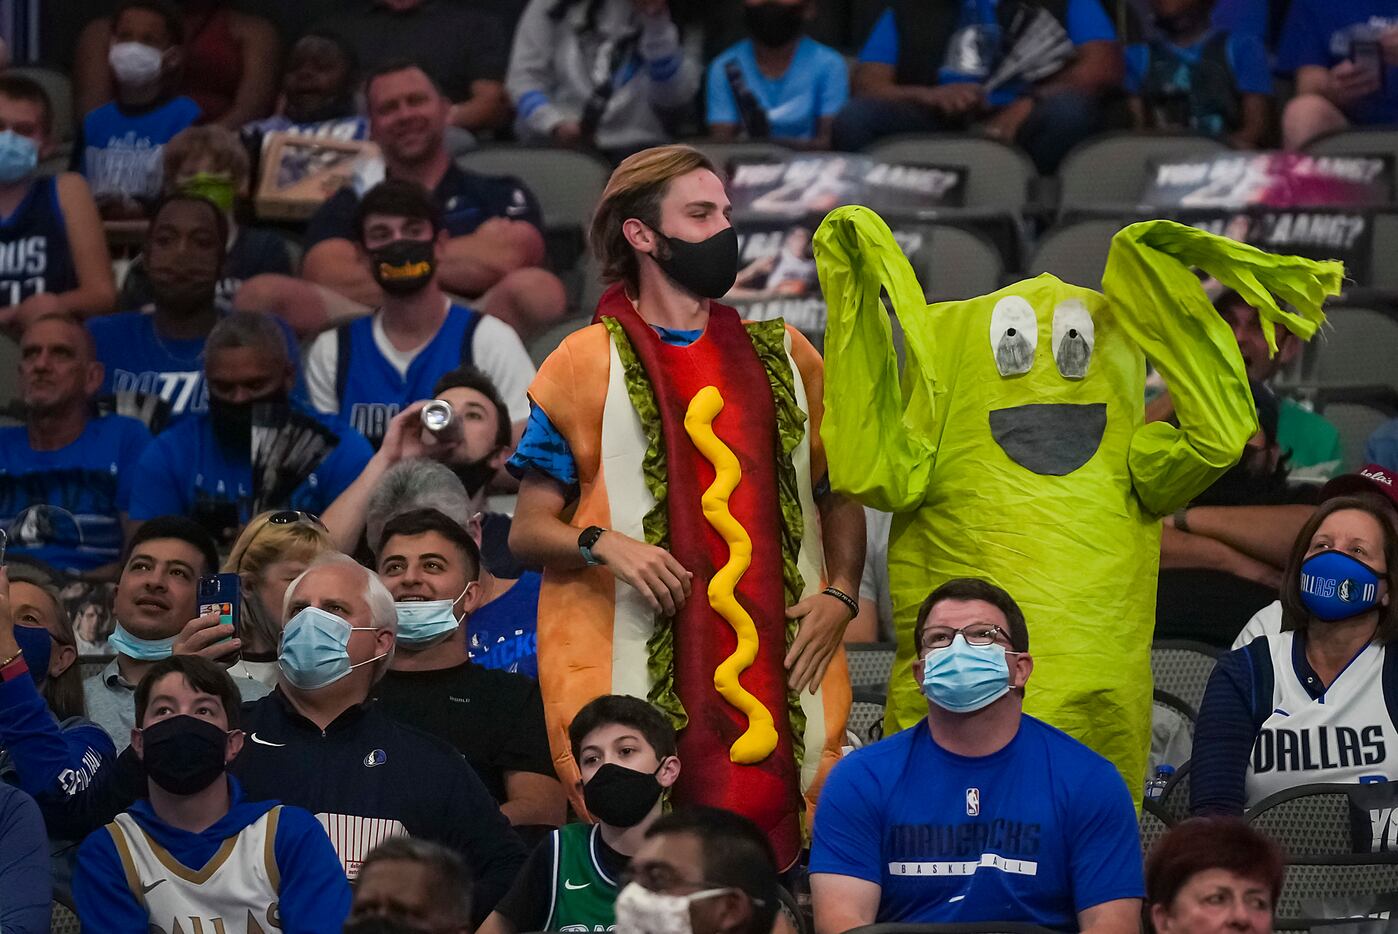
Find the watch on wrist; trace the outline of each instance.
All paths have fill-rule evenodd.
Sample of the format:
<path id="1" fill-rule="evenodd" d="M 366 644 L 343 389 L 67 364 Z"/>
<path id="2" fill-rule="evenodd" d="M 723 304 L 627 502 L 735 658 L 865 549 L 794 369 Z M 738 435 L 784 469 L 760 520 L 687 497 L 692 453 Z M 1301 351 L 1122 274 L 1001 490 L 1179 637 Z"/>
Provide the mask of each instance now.
<path id="1" fill-rule="evenodd" d="M 593 554 L 592 549 L 606 529 L 596 526 L 589 526 L 581 532 L 578 538 L 578 550 L 587 566 L 591 567 L 603 564 L 602 560 Z"/>

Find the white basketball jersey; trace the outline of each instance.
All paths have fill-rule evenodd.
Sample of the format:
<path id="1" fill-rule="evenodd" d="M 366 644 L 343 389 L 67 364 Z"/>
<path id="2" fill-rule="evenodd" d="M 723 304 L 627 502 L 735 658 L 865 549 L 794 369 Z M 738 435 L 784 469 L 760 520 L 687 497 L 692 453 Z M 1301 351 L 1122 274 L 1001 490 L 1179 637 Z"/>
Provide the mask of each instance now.
<path id="1" fill-rule="evenodd" d="M 1382 675 L 1386 649 L 1376 641 L 1369 644 L 1338 676 L 1322 696 L 1313 698 L 1301 682 L 1293 662 L 1294 630 L 1266 636 L 1274 674 L 1272 708 L 1254 744 L 1246 781 L 1247 807 L 1251 808 L 1271 794 L 1299 785 L 1322 782 L 1350 783 L 1398 780 L 1398 733 L 1385 703 Z"/>
<path id="2" fill-rule="evenodd" d="M 281 928 L 279 912 L 279 872 L 275 861 L 274 844 L 280 809 L 279 805 L 226 841 L 201 869 L 187 868 L 147 834 L 129 814 L 123 813 L 107 826 L 121 860 L 131 892 L 147 911 L 152 931 L 215 934 L 268 934 Z"/>

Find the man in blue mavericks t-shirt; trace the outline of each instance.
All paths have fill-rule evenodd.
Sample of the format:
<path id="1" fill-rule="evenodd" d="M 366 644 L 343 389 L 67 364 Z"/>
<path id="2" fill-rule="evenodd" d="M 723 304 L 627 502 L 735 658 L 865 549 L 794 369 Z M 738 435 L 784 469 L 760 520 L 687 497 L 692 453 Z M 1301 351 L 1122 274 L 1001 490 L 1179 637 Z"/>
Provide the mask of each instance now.
<path id="1" fill-rule="evenodd" d="M 39 560 L 60 572 L 111 580 L 117 578 L 123 541 L 123 524 L 136 462 L 151 438 L 141 421 L 117 415 L 93 417 L 92 398 L 102 381 L 102 365 L 96 361 L 91 338 L 77 318 L 52 315 L 39 317 L 25 329 L 20 342 L 19 390 L 25 409 L 25 425 L 0 429 L 0 527 L 9 535 L 9 554 Z"/>
<path id="2" fill-rule="evenodd" d="M 130 514 L 134 521 L 165 515 L 183 515 L 195 519 L 218 540 L 231 543 L 233 536 L 256 512 L 269 509 L 298 509 L 318 515 L 355 480 L 373 454 L 366 440 L 340 419 L 311 411 L 290 397 L 296 376 L 291 354 L 278 322 L 263 312 L 233 312 L 215 325 L 207 340 L 205 371 L 209 389 L 209 413 L 183 419 L 160 434 L 142 456 L 132 490 Z M 274 432 L 296 432 L 301 439 L 273 458 L 281 480 L 268 486 L 267 475 L 253 463 L 254 435 L 263 438 Z"/>
<path id="3" fill-rule="evenodd" d="M 828 777 L 816 811 L 810 868 L 817 934 L 835 934 L 873 923 L 1024 923 L 1097 934 L 1136 934 L 1144 889 L 1138 827 L 1132 798 L 1112 764 L 1060 731 L 1022 713 L 1023 690 L 1033 668 L 1024 616 L 1009 594 L 984 580 L 964 578 L 946 582 L 921 607 L 914 635 L 919 657 L 914 669 L 929 700 L 928 717 L 919 724 L 847 756 Z"/>

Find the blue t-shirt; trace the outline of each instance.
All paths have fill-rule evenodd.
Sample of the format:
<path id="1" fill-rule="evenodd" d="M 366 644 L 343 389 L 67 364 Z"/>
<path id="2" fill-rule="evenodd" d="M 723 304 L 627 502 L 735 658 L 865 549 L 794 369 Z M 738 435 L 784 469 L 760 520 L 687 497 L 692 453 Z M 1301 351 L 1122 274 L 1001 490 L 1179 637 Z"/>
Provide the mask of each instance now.
<path id="1" fill-rule="evenodd" d="M 83 573 L 119 559 L 123 541 L 120 514 L 127 511 L 136 464 L 152 438 L 138 419 L 112 415 L 89 420 L 80 436 L 66 447 L 51 451 L 32 451 L 24 426 L 0 428 L 0 525 L 9 535 L 9 554 L 30 556 L 59 571 Z"/>
<path id="2" fill-rule="evenodd" d="M 216 512 L 221 504 L 236 504 L 239 524 L 250 521 L 254 488 L 249 454 L 229 452 L 216 438 L 209 415 L 185 418 L 158 435 L 141 458 L 131 493 L 130 518 L 140 520 L 171 514 L 191 516 L 209 510 Z M 265 504 L 273 508 L 297 509 L 316 514 L 323 513 L 339 494 L 356 479 L 374 453 L 366 440 L 342 419 L 295 405 L 292 409 L 310 417 L 339 436 L 339 442 L 312 473 L 293 489 L 286 503 Z"/>
<path id="3" fill-rule="evenodd" d="M 1116 32 L 1112 22 L 1098 0 L 1068 0 L 1065 26 L 1070 39 L 1075 46 L 1094 41 L 1115 41 Z M 859 54 L 859 61 L 896 66 L 898 51 L 898 33 L 893 11 L 887 8 L 876 22 Z M 980 24 L 995 27 L 995 0 L 963 0 L 963 25 Z M 1012 81 L 996 89 L 988 98 L 993 106 L 1003 106 L 1024 95 L 1029 88 L 1024 82 Z M 985 81 L 986 74 L 967 74 L 943 67 L 939 73 L 939 84 Z"/>
<path id="4" fill-rule="evenodd" d="M 536 572 L 525 572 L 507 592 L 471 614 L 467 623 L 468 635 L 467 655 L 469 659 L 484 668 L 504 670 L 537 678 L 537 607 L 542 576 Z"/>
<path id="5" fill-rule="evenodd" d="M 157 334 L 153 315 L 140 312 L 125 312 L 90 319 L 87 323 L 96 346 L 98 360 L 104 364 L 105 374 L 100 393 L 105 394 L 132 391 L 158 395 L 171 406 L 173 417 L 206 412 L 208 399 L 203 370 L 204 337 L 187 340 L 170 339 Z M 297 397 L 304 394 L 299 371 L 298 343 L 294 334 L 284 322 L 278 321 L 284 332 L 291 357 L 298 370 Z"/>
<path id="6" fill-rule="evenodd" d="M 1112 900 L 1144 897 L 1139 830 L 1131 796 L 1113 765 L 1061 731 L 1025 715 L 1014 739 L 1001 751 L 974 759 L 947 752 L 936 744 L 925 721 L 845 757 L 827 778 L 815 815 L 810 871 L 848 876 L 879 884 L 881 895 L 876 921 L 924 923 L 1025 922 L 1063 930 L 1077 930 L 1079 912 Z"/>
<path id="7" fill-rule="evenodd" d="M 1211 15 L 1211 24 L 1216 28 L 1235 34 L 1247 34 L 1264 40 L 1268 37 L 1270 30 L 1269 0 L 1217 0 Z"/>
<path id="8" fill-rule="evenodd" d="M 1229 33 L 1226 43 L 1226 52 L 1228 64 L 1239 92 L 1271 96 L 1272 82 L 1267 52 L 1262 40 L 1254 35 Z M 1128 94 L 1139 95 L 1142 91 L 1150 56 L 1150 46 L 1146 43 L 1134 43 L 1125 48 L 1126 71 L 1124 84 Z M 1159 47 L 1168 51 L 1186 65 L 1197 64 L 1206 45 L 1213 35 L 1211 30 L 1190 46 L 1178 46 L 1161 40 Z"/>
<path id="9" fill-rule="evenodd" d="M 524 433 L 515 451 L 505 466 L 513 476 L 522 477 L 528 470 L 536 470 L 549 476 L 571 490 L 578 484 L 576 464 L 567 441 L 552 423 L 548 416 L 538 405 L 532 405 Z M 663 342 L 682 347 L 694 343 L 703 333 L 703 329 L 674 329 L 653 325 Z"/>
<path id="10" fill-rule="evenodd" d="M 1368 439 L 1365 451 L 1365 462 L 1378 464 L 1392 471 L 1398 471 L 1398 418 L 1381 424 Z"/>
<path id="11" fill-rule="evenodd" d="M 81 129 L 81 149 L 74 154 L 80 159 L 80 170 L 88 180 L 95 196 L 120 195 L 153 201 L 159 197 L 162 189 L 163 166 L 162 161 L 163 146 L 182 130 L 194 124 L 201 115 L 200 108 L 191 98 L 179 96 L 147 110 L 125 111 L 114 101 L 92 111 L 84 118 Z"/>
<path id="12" fill-rule="evenodd" d="M 818 119 L 834 116 L 849 97 L 848 71 L 844 59 L 838 52 L 808 37 L 799 41 L 787 71 L 777 79 L 768 78 L 758 67 L 751 40 L 742 40 L 716 57 L 707 71 L 707 122 L 711 125 L 741 123 L 741 116 L 725 70 L 730 62 L 737 62 L 747 84 L 768 116 L 771 136 L 777 138 L 811 139 L 815 137 Z"/>
<path id="13" fill-rule="evenodd" d="M 1356 39 L 1375 39 L 1383 31 L 1398 26 L 1398 7 L 1390 0 L 1348 0 L 1340 4 L 1333 0 L 1293 0 L 1286 17 L 1277 52 L 1276 68 L 1279 73 L 1290 74 L 1305 66 L 1331 67 L 1351 57 L 1351 44 Z M 1346 112 L 1353 122 L 1362 125 L 1398 122 L 1398 68 L 1387 67 L 1382 90 L 1351 105 Z"/>

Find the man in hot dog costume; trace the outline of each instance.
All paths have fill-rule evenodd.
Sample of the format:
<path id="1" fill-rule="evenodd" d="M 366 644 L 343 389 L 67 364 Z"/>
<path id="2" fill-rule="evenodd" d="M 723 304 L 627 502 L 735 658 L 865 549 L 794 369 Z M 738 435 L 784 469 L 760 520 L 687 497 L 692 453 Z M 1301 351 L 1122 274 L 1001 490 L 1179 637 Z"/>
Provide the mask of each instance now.
<path id="1" fill-rule="evenodd" d="M 595 696 L 619 692 L 649 699 L 676 723 L 682 771 L 674 790 L 675 801 L 720 806 L 750 817 L 767 833 L 783 866 L 794 863 L 802 843 L 802 814 L 841 748 L 850 693 L 840 637 L 855 611 L 864 540 L 862 507 L 828 489 L 819 430 L 824 386 L 820 356 L 800 334 L 778 321 L 744 323 L 734 309 L 716 303 L 737 277 L 738 250 L 723 184 L 706 158 L 689 147 L 669 146 L 641 152 L 619 164 L 598 206 L 590 238 L 610 287 L 599 302 L 595 323 L 568 336 L 542 365 L 530 390 L 533 412 L 510 469 L 522 478 L 509 544 L 519 559 L 545 566 L 538 610 L 539 676 L 558 773 L 582 805 L 566 729 L 575 712 Z M 617 795 L 658 795 L 645 776 L 623 776 Z"/>
<path id="2" fill-rule="evenodd" d="M 1024 709 L 1073 735 L 1113 761 L 1138 795 L 1143 786 L 1149 740 L 1152 687 L 1150 656 L 1162 518 L 1185 505 L 1236 461 L 1258 426 L 1241 355 L 1228 325 L 1210 305 L 1191 267 L 1200 267 L 1240 293 L 1259 313 L 1274 353 L 1276 323 L 1308 339 L 1323 320 L 1322 301 L 1339 290 L 1342 264 L 1275 255 L 1165 220 L 1129 225 L 1113 238 L 1101 293 L 1044 274 L 977 298 L 928 306 L 911 268 L 880 218 L 863 207 L 832 211 L 814 237 L 814 252 L 829 313 L 826 337 L 826 416 L 822 426 L 833 487 L 893 515 L 887 560 L 898 648 L 887 716 L 890 730 L 910 726 L 925 713 L 925 702 L 908 673 L 913 657 L 912 634 L 919 605 L 933 589 L 952 577 L 982 576 L 1015 594 L 1031 627 L 1036 675 Z M 1147 359 L 1160 372 L 1177 404 L 1178 425 L 1142 422 Z M 881 290 L 886 290 L 903 327 L 907 363 L 900 380 Z"/>

